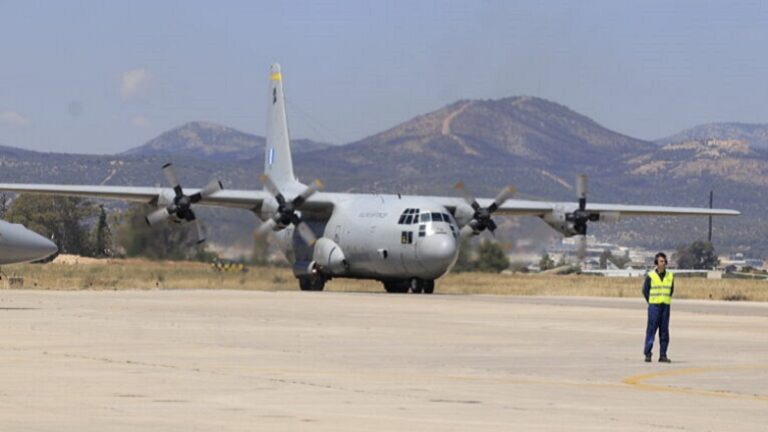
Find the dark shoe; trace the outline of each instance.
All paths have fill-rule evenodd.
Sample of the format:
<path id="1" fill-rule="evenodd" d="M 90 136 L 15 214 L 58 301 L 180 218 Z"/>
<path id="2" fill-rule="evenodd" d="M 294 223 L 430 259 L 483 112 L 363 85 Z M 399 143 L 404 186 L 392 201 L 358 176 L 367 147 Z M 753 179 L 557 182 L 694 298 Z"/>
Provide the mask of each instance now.
<path id="1" fill-rule="evenodd" d="M 645 362 L 651 362 L 652 360 L 652 356 L 650 354 L 645 356 Z"/>
<path id="2" fill-rule="evenodd" d="M 671 363 L 671 360 L 667 357 L 660 357 L 658 361 L 664 363 Z"/>

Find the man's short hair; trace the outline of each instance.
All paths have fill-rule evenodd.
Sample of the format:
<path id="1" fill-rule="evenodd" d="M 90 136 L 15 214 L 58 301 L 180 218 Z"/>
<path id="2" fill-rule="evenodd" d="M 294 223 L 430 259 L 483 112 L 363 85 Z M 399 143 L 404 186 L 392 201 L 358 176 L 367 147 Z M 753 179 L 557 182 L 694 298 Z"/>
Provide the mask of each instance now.
<path id="1" fill-rule="evenodd" d="M 654 258 L 654 264 L 657 265 L 658 265 L 658 259 L 661 258 L 659 257 L 664 258 L 665 262 L 669 262 L 668 261 L 666 254 L 662 252 L 660 252 L 656 254 Z"/>

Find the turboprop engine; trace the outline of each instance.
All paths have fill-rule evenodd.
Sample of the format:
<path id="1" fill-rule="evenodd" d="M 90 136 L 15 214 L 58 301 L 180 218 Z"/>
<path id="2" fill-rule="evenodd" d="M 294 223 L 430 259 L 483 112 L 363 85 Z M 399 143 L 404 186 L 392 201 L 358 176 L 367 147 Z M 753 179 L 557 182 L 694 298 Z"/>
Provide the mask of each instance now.
<path id="1" fill-rule="evenodd" d="M 328 238 L 322 237 L 315 242 L 313 254 L 313 259 L 320 272 L 332 275 L 339 275 L 345 273 L 349 267 L 344 253 L 339 245 Z"/>

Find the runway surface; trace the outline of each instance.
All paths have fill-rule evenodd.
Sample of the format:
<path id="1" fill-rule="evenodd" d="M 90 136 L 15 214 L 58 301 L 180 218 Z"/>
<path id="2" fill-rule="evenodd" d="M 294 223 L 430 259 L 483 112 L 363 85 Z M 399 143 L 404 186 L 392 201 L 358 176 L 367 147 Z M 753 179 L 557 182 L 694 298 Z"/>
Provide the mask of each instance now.
<path id="1" fill-rule="evenodd" d="M 676 300 L 673 305 L 670 354 L 673 364 L 643 363 L 642 347 L 646 308 L 643 299 L 412 295 L 329 293 L 218 291 L 175 291 L 61 292 L 0 290 L 0 431 L 256 431 L 353 431 L 368 430 L 459 431 L 562 430 L 651 431 L 765 431 L 768 426 L 768 304 Z"/>

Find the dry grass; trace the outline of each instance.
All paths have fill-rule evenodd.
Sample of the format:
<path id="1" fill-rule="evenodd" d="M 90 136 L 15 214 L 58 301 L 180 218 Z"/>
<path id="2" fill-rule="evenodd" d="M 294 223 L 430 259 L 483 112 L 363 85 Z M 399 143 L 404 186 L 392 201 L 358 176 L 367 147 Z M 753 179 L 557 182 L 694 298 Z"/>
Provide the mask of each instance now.
<path id="1" fill-rule="evenodd" d="M 3 268 L 7 275 L 16 274 L 24 278 L 24 286 L 12 286 L 21 289 L 83 290 L 149 289 L 207 289 L 278 290 L 298 290 L 297 284 L 289 268 L 248 267 L 248 272 L 215 272 L 210 265 L 190 262 L 156 262 L 144 260 L 104 260 L 87 264 L 30 264 Z M 476 273 L 449 274 L 436 283 L 436 292 L 447 294 L 551 295 L 621 297 L 640 297 L 642 278 L 610 278 L 574 275 L 557 276 L 527 275 L 523 274 L 507 275 Z M 677 278 L 675 298 L 768 301 L 768 281 L 733 279 L 711 280 L 697 278 Z M 336 279 L 325 285 L 328 291 L 353 291 L 384 292 L 381 284 L 375 281 Z"/>

